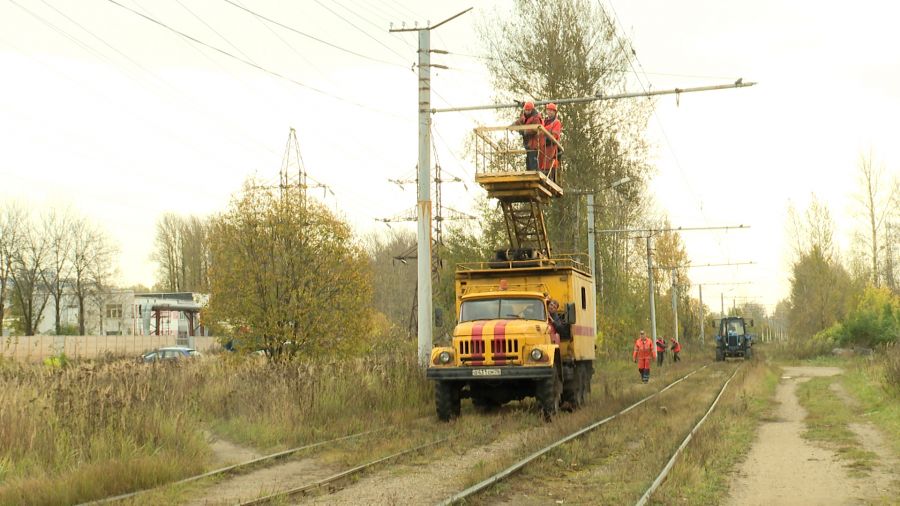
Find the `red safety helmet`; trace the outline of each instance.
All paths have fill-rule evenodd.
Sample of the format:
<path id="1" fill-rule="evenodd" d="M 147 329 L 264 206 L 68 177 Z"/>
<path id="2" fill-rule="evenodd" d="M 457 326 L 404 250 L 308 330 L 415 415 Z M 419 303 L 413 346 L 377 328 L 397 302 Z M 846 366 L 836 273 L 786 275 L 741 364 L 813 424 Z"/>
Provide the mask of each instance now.
<path id="1" fill-rule="evenodd" d="M 554 103 L 549 103 L 546 107 L 547 110 L 557 111 L 557 105 Z"/>
<path id="2" fill-rule="evenodd" d="M 530 111 L 534 109 L 535 107 L 533 102 L 529 101 L 524 103 L 524 110 L 526 111 Z"/>

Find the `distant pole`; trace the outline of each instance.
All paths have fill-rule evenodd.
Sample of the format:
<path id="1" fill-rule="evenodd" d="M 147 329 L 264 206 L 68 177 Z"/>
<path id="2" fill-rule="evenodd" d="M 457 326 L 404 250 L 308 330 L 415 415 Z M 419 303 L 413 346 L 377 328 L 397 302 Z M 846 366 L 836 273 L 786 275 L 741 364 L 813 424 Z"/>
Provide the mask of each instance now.
<path id="1" fill-rule="evenodd" d="M 655 304 L 654 287 L 653 272 L 651 248 L 651 235 L 648 235 L 646 239 L 647 243 L 647 254 L 648 276 L 649 299 L 650 311 L 650 321 L 652 337 L 653 341 L 656 342 L 656 325 Z"/>
<path id="2" fill-rule="evenodd" d="M 678 286 L 675 279 L 676 272 L 675 268 L 671 270 L 672 278 L 672 305 L 673 309 L 674 331 L 674 337 L 675 341 L 678 341 L 679 337 L 678 321 L 677 302 L 677 294 L 676 296 L 677 286 Z"/>
<path id="3" fill-rule="evenodd" d="M 699 303 L 700 325 L 700 341 L 701 347 L 704 343 L 704 336 L 705 332 L 704 327 L 704 312 L 702 292 L 702 285 L 698 285 L 699 291 Z"/>
<path id="4" fill-rule="evenodd" d="M 721 292 L 720 295 L 721 316 L 723 318 L 725 317 L 724 306 L 724 292 Z"/>
<path id="5" fill-rule="evenodd" d="M 597 265 L 595 247 L 594 214 L 594 193 L 587 193 L 587 216 L 588 238 L 588 247 L 592 284 L 592 289 L 591 293 L 596 297 L 597 291 L 597 278 L 596 269 Z M 595 336 L 598 333 L 597 328 L 598 311 L 599 301 L 595 301 L 594 306 L 594 312 L 593 325 Z M 602 293 L 603 287 L 601 279 L 600 286 L 600 298 L 602 301 Z"/>

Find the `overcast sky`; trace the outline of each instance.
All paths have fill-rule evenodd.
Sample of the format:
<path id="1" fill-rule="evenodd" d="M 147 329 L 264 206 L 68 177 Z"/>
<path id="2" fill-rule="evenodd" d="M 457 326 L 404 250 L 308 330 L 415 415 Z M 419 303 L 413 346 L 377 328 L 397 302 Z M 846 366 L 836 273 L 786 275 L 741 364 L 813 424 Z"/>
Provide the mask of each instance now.
<path id="1" fill-rule="evenodd" d="M 296 128 L 308 174 L 334 192 L 312 191 L 353 223 L 358 233 L 387 229 L 374 219 L 404 214 L 415 205 L 415 188 L 388 183 L 389 178 L 414 178 L 417 158 L 416 34 L 388 34 L 389 24 L 436 22 L 475 4 L 475 10 L 434 31 L 432 45 L 456 54 L 434 56 L 435 62 L 451 66 L 432 75 L 436 106 L 489 103 L 493 94 L 477 54 L 481 53 L 474 27 L 508 6 L 508 2 L 417 2 L 402 0 L 306 0 L 295 2 L 233 0 L 304 34 L 266 23 L 225 0 L 115 0 L 125 6 L 227 52 L 230 56 L 191 41 L 108 0 L 0 0 L 0 200 L 17 200 L 36 209 L 67 205 L 103 225 L 121 249 L 120 283 L 152 285 L 155 266 L 150 260 L 156 219 L 163 212 L 206 215 L 221 211 L 248 175 L 276 180 L 290 126 Z M 632 40 L 639 61 L 630 79 L 634 91 L 730 83 L 740 77 L 759 86 L 658 99 L 648 132 L 656 174 L 651 186 L 656 206 L 676 227 L 750 225 L 749 231 L 683 233 L 693 263 L 754 261 L 756 265 L 692 270 L 692 281 L 708 284 L 703 299 L 715 309 L 720 295 L 772 305 L 787 295 L 789 260 L 785 223 L 789 204 L 805 210 L 813 193 L 829 204 L 844 248 L 857 224 L 856 171 L 859 154 L 868 151 L 895 176 L 900 168 L 900 50 L 896 8 L 888 2 L 864 0 L 852 3 L 752 1 L 602 1 Z M 445 170 L 467 182 L 445 185 L 445 204 L 466 211 L 478 193 L 470 159 L 465 158 L 464 139 L 475 125 L 497 123 L 494 113 L 437 114 L 434 121 L 437 159 Z M 745 281 L 753 284 L 729 286 L 711 284 Z"/>

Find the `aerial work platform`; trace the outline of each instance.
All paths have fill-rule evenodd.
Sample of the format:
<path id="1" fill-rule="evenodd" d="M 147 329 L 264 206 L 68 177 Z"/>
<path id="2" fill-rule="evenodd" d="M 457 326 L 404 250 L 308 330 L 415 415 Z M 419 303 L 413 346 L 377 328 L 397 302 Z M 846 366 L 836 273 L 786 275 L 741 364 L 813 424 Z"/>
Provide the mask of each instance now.
<path id="1" fill-rule="evenodd" d="M 489 197 L 498 199 L 502 209 L 511 249 L 517 251 L 516 257 L 550 258 L 551 252 L 542 206 L 551 199 L 563 196 L 561 172 L 558 165 L 546 170 L 526 170 L 526 150 L 523 145 L 522 136 L 524 132 L 533 131 L 541 135 L 541 143 L 547 139 L 556 144 L 562 153 L 562 148 L 542 125 L 516 125 L 512 126 L 479 127 L 474 130 L 476 138 L 476 182 L 486 190 Z"/>

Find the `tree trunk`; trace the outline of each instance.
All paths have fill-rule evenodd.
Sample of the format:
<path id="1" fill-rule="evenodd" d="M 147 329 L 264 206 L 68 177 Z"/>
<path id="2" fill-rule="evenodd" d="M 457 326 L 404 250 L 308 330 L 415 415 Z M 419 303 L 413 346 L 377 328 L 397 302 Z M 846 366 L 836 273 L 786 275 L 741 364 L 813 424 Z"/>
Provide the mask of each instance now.
<path id="1" fill-rule="evenodd" d="M 84 297 L 81 293 L 76 296 L 78 303 L 78 317 L 79 335 L 83 336 L 86 334 L 85 330 L 85 326 Z"/>

